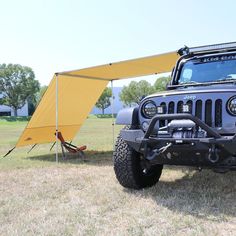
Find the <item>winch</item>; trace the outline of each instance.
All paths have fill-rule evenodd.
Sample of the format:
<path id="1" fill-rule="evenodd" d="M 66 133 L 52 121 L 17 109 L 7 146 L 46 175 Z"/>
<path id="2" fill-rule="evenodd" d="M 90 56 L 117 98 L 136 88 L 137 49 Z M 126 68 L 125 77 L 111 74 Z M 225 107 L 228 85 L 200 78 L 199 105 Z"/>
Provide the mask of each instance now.
<path id="1" fill-rule="evenodd" d="M 206 137 L 206 132 L 200 129 L 193 121 L 184 119 L 186 120 L 174 120 L 170 121 L 167 127 L 168 132 L 171 136 L 172 137 L 177 139 L 186 138 L 202 138 Z"/>

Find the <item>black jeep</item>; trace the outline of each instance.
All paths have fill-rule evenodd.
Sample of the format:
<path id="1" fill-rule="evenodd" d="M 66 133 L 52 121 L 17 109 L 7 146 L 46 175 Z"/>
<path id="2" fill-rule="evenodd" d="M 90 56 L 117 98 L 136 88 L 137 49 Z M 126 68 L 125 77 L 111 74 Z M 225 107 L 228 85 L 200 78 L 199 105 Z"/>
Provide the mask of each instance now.
<path id="1" fill-rule="evenodd" d="M 117 124 L 127 125 L 121 132 L 117 140 L 113 157 L 114 159 L 114 168 L 116 176 L 121 185 L 128 188 L 138 189 L 154 185 L 159 180 L 162 170 L 164 164 L 173 165 L 177 165 L 194 166 L 198 168 L 211 168 L 216 171 L 221 172 L 225 172 L 229 170 L 236 170 L 236 43 L 222 44 L 191 48 L 185 47 L 177 51 L 180 56 L 172 72 L 171 81 L 167 87 L 167 91 L 154 94 L 144 98 L 140 103 L 139 107 L 124 109 L 119 112 L 116 121 Z"/>

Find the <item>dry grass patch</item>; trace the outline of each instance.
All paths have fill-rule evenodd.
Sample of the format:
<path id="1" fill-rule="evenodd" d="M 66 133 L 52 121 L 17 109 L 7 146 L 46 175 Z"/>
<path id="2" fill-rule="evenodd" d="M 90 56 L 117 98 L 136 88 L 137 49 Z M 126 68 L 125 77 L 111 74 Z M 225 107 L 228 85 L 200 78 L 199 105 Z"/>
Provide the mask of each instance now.
<path id="1" fill-rule="evenodd" d="M 49 155 L 50 144 L 38 146 L 28 155 L 29 147 L 18 149 L 8 157 L 0 161 L 0 235 L 111 235 L 218 235 L 235 235 L 236 229 L 236 172 L 232 172 L 222 175 L 207 171 L 199 172 L 169 167 L 164 169 L 160 182 L 154 187 L 139 191 L 133 191 L 122 188 L 117 182 L 114 175 L 111 158 L 112 140 L 111 119 L 103 119 L 89 118 L 85 123 L 80 132 L 74 140 L 75 144 L 88 144 L 87 161 L 72 160 L 55 164 L 55 156 L 52 151 Z M 16 142 L 26 123 L 26 122 L 0 120 L 0 154 L 5 154 Z M 116 135 L 121 127 L 116 127 Z"/>
<path id="2" fill-rule="evenodd" d="M 119 185 L 115 178 L 111 161 L 106 160 L 102 162 L 90 161 L 84 163 L 78 160 L 76 164 L 63 164 L 41 168 L 6 170 L 0 172 L 0 186 L 1 190 L 0 201 L 1 206 L 0 213 L 0 235 L 184 235 L 235 235 L 236 229 L 236 200 L 235 172 L 224 175 L 215 174 L 209 171 L 197 172 L 184 169 L 170 168 L 165 169 L 159 184 L 151 188 L 139 191 L 126 190 Z"/>

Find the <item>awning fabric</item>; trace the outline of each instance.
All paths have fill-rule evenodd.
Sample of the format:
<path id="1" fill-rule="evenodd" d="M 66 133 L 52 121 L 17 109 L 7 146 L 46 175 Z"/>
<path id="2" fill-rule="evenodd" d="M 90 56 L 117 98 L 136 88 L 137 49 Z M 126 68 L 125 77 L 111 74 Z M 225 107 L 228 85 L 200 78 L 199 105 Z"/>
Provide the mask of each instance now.
<path id="1" fill-rule="evenodd" d="M 57 99 L 58 115 L 58 130 L 62 133 L 65 140 L 72 140 L 80 128 L 87 116 L 109 82 L 109 81 L 162 73 L 171 71 L 175 63 L 179 56 L 176 52 L 172 52 L 163 54 L 131 60 L 113 63 L 110 64 L 83 69 L 59 73 L 55 74 L 31 119 L 17 142 L 16 147 L 42 143 L 55 142 L 56 138 L 55 134 L 56 130 L 56 91 L 58 91 Z"/>

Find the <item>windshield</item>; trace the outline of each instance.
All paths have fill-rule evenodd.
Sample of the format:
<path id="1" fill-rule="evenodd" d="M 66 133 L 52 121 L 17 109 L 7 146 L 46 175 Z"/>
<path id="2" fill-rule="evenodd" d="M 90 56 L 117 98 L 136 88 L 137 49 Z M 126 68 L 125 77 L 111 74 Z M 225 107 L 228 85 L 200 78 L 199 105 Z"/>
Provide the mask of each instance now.
<path id="1" fill-rule="evenodd" d="M 236 82 L 236 55 L 229 55 L 225 56 L 219 56 L 197 59 L 196 59 L 188 61 L 183 65 L 179 80 L 178 79 L 178 84 L 194 84 L 210 82 L 215 82 L 233 80 L 235 79 Z"/>

